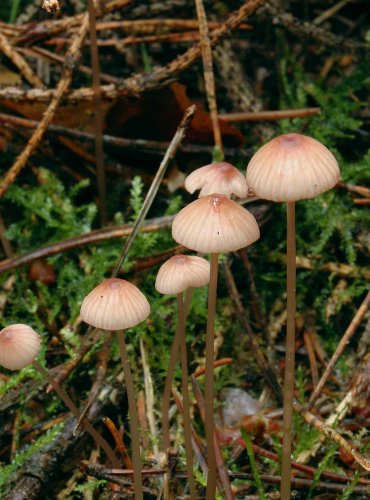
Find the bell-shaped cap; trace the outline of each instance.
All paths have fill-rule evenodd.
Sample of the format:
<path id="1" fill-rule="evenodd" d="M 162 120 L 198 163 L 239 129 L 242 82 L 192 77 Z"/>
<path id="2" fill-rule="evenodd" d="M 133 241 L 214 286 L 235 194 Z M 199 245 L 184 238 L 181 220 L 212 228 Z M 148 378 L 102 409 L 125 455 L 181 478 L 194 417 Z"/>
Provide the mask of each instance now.
<path id="1" fill-rule="evenodd" d="M 185 179 L 185 187 L 188 192 L 192 194 L 197 190 L 200 189 L 199 197 L 203 197 L 215 193 L 222 194 L 230 198 L 232 193 L 241 198 L 245 198 L 248 194 L 248 188 L 246 180 L 242 173 L 229 163 L 223 162 L 219 162 L 196 169 Z"/>
<path id="2" fill-rule="evenodd" d="M 150 312 L 150 306 L 146 298 L 143 294 L 137 287 L 125 280 L 115 278 L 111 278 L 102 282 L 85 297 L 82 304 L 80 313 L 83 320 L 90 325 L 105 330 L 119 330 L 133 327 L 146 319 Z"/>
<path id="3" fill-rule="evenodd" d="M 312 198 L 330 189 L 336 185 L 340 176 L 339 166 L 333 154 L 323 145 L 318 141 L 310 137 L 294 133 L 288 133 L 275 138 L 259 149 L 248 163 L 246 180 L 249 186 L 259 198 L 275 201 L 296 201 L 302 199 Z"/>
<path id="4" fill-rule="evenodd" d="M 199 252 L 208 253 L 216 253 L 234 251 L 247 246 L 256 241 L 260 236 L 258 225 L 253 215 L 241 206 L 221 194 L 213 194 L 201 198 L 191 203 L 179 212 L 174 220 L 172 228 L 172 236 L 175 241 L 188 248 Z"/>
<path id="5" fill-rule="evenodd" d="M 208 284 L 210 277 L 210 263 L 205 259 L 197 256 L 177 255 L 172 257 L 161 266 L 157 275 L 155 286 L 156 290 L 163 294 L 178 294 L 189 288 L 193 288 L 202 287 Z"/>
<path id="6" fill-rule="evenodd" d="M 12 370 L 19 370 L 25 367 L 34 361 L 38 355 L 41 347 L 41 341 L 40 337 L 30 326 L 23 324 L 12 324 L 0 331 L 0 364 L 6 368 Z"/>

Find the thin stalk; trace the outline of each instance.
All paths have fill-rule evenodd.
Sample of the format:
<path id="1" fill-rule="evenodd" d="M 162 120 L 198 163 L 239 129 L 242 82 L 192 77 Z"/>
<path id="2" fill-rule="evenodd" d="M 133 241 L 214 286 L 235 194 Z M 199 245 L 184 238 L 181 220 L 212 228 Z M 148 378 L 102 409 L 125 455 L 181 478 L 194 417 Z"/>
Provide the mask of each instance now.
<path id="1" fill-rule="evenodd" d="M 205 374 L 205 427 L 207 451 L 208 460 L 207 463 L 209 469 L 207 479 L 206 500 L 214 500 L 216 496 L 217 468 L 216 458 L 214 446 L 214 420 L 213 420 L 214 406 L 214 332 L 216 305 L 218 270 L 218 254 L 211 254 L 209 291 L 208 298 L 208 313 L 207 322 L 206 345 Z"/>
<path id="2" fill-rule="evenodd" d="M 134 484 L 135 500 L 143 500 L 142 471 L 140 448 L 139 423 L 137 413 L 134 387 L 133 380 L 128 358 L 124 336 L 124 332 L 117 333 L 122 364 L 124 373 L 128 403 L 130 422 L 131 443 L 132 449 L 132 457 L 134 476 Z"/>
<path id="3" fill-rule="evenodd" d="M 68 395 L 56 380 L 50 375 L 48 371 L 43 368 L 35 359 L 32 364 L 37 371 L 46 379 L 68 408 L 79 422 L 80 416 L 80 412 Z M 88 421 L 89 420 L 84 419 L 81 424 L 90 434 L 93 438 L 98 446 L 102 448 L 111 462 L 115 467 L 120 467 L 120 464 L 114 452 L 111 448 L 107 442 L 95 429 Z"/>
<path id="4" fill-rule="evenodd" d="M 182 293 L 177 294 L 178 316 L 178 326 L 179 336 L 180 352 L 182 372 L 182 385 L 183 407 L 184 438 L 185 442 L 186 466 L 190 494 L 190 498 L 194 500 L 196 499 L 196 489 L 193 468 L 192 440 L 191 435 L 190 399 L 189 395 L 188 380 L 187 352 L 186 349 L 185 324 L 185 311 Z"/>
<path id="5" fill-rule="evenodd" d="M 168 368 L 163 392 L 162 411 L 162 422 L 163 444 L 164 452 L 167 453 L 171 445 L 170 440 L 170 434 L 169 413 L 172 390 L 172 383 L 173 381 L 175 368 L 178 360 L 179 348 L 179 327 L 178 327 L 171 347 L 169 364 Z M 189 309 L 192 296 L 192 289 L 190 288 L 186 290 L 185 301 L 185 321 Z"/>
<path id="6" fill-rule="evenodd" d="M 94 126 L 95 130 L 95 146 L 96 168 L 99 195 L 100 215 L 102 227 L 107 224 L 106 185 L 104 162 L 103 133 L 103 118 L 102 103 L 100 83 L 100 69 L 98 48 L 96 26 L 96 14 L 93 0 L 88 0 L 89 25 L 90 37 L 90 44 L 91 60 L 93 83 Z"/>
<path id="7" fill-rule="evenodd" d="M 281 500 L 290 500 L 291 484 L 291 457 L 292 425 L 295 367 L 295 326 L 296 304 L 296 246 L 295 223 L 295 201 L 287 203 L 287 327 L 286 346 L 285 369 L 284 392 L 283 441 L 281 475 Z"/>

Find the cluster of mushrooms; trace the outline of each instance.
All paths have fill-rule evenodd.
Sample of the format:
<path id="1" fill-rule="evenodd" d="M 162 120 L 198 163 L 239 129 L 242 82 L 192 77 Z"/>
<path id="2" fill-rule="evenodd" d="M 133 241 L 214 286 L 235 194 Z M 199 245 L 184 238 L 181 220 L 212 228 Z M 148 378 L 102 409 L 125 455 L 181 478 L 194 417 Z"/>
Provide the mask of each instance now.
<path id="1" fill-rule="evenodd" d="M 155 286 L 159 293 L 177 295 L 178 323 L 173 346 L 176 356 L 181 353 L 184 437 L 189 493 L 191 499 L 197 498 L 193 467 L 186 341 L 185 336 L 186 309 L 184 305 L 184 291 L 209 285 L 205 372 L 205 427 L 208 469 L 206 499 L 216 499 L 217 471 L 214 444 L 214 325 L 215 319 L 219 253 L 234 251 L 250 245 L 260 238 L 259 228 L 253 215 L 230 197 L 246 198 L 249 190 L 262 199 L 287 203 L 287 330 L 285 376 L 281 499 L 290 499 L 292 410 L 294 382 L 295 308 L 296 266 L 295 241 L 295 201 L 314 197 L 335 186 L 340 174 L 337 162 L 331 152 L 315 139 L 303 135 L 290 133 L 275 138 L 258 150 L 249 163 L 246 178 L 230 163 L 220 162 L 202 167 L 190 174 L 185 181 L 185 187 L 191 193 L 200 189 L 199 198 L 180 211 L 173 221 L 172 236 L 176 242 L 193 251 L 211 256 L 209 261 L 200 256 L 175 255 L 159 268 Z M 127 354 L 124 331 L 146 320 L 150 312 L 150 306 L 146 298 L 136 286 L 122 279 L 112 278 L 102 282 L 85 297 L 81 309 L 81 318 L 91 326 L 108 331 L 116 331 L 125 379 L 129 408 L 135 499 L 143 499 L 141 452 L 134 386 Z M 11 370 L 21 369 L 31 363 L 48 380 L 76 418 L 80 419 L 80 412 L 62 388 L 36 360 L 40 349 L 40 337 L 30 326 L 15 323 L 0 331 L 0 364 Z M 168 414 L 174 368 L 173 361 L 167 375 L 163 399 L 163 447 L 166 452 L 171 445 Z M 120 467 L 117 457 L 109 445 L 85 418 L 82 424 L 104 451 L 114 467 Z"/>

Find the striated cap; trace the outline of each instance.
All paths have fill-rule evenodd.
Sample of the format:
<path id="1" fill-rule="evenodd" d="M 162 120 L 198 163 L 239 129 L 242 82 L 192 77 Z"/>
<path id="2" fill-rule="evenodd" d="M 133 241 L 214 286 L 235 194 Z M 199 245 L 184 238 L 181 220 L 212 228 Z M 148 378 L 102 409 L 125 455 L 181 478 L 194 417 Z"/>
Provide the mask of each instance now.
<path id="1" fill-rule="evenodd" d="M 206 259 L 196 256 L 177 255 L 172 257 L 161 266 L 157 275 L 155 286 L 156 290 L 163 294 L 178 294 L 189 288 L 202 287 L 209 283 L 210 275 L 210 264 Z"/>
<path id="2" fill-rule="evenodd" d="M 30 326 L 23 324 L 12 324 L 0 331 L 0 364 L 6 368 L 12 370 L 19 370 L 25 367 L 34 361 L 38 355 L 41 347 L 41 341 L 40 337 Z"/>
<path id="3" fill-rule="evenodd" d="M 200 198 L 191 203 L 179 212 L 174 220 L 172 228 L 172 236 L 175 241 L 184 246 L 193 250 L 205 253 L 215 253 L 233 251 L 248 246 L 257 240 L 260 236 L 258 225 L 253 215 L 236 203 L 225 196 L 220 194 L 214 194 Z"/>
<path id="4" fill-rule="evenodd" d="M 318 141 L 310 137 L 294 133 L 288 133 L 275 138 L 259 149 L 252 158 L 248 165 L 246 178 L 248 185 L 256 195 L 264 199 L 275 201 L 296 201 L 303 199 L 312 198 L 334 187 L 339 180 L 340 174 L 338 163 L 332 153 Z"/>
<path id="5" fill-rule="evenodd" d="M 242 173 L 229 163 L 223 162 L 218 162 L 197 169 L 188 176 L 185 181 L 185 187 L 188 192 L 192 194 L 197 190 L 200 189 L 199 197 L 203 197 L 215 193 L 220 193 L 230 198 L 232 193 L 241 198 L 247 197 L 248 193 L 248 187 L 245 178 Z"/>
<path id="6" fill-rule="evenodd" d="M 127 281 L 116 278 L 111 278 L 102 282 L 85 297 L 82 304 L 80 313 L 83 320 L 90 325 L 105 330 L 119 330 L 133 327 L 146 319 L 150 312 L 150 306 L 146 298 L 140 290 L 135 286 Z"/>

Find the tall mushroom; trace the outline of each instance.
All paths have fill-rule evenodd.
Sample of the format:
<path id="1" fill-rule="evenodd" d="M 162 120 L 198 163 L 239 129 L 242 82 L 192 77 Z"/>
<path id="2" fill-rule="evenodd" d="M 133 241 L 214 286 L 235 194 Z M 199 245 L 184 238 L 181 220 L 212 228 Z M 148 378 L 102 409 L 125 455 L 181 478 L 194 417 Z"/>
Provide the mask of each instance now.
<path id="1" fill-rule="evenodd" d="M 183 410 L 184 432 L 187 472 L 190 494 L 191 499 L 196 499 L 196 492 L 194 475 L 193 470 L 193 463 L 191 433 L 190 400 L 188 386 L 188 373 L 186 343 L 185 330 L 185 314 L 183 296 L 183 292 L 189 288 L 202 287 L 208 284 L 210 275 L 210 266 L 208 261 L 200 257 L 194 256 L 176 255 L 164 263 L 159 270 L 156 280 L 155 286 L 158 291 L 163 294 L 177 294 L 178 318 L 178 330 L 181 356 L 182 378 Z"/>
<path id="2" fill-rule="evenodd" d="M 260 235 L 256 220 L 247 210 L 225 196 L 220 194 L 213 194 L 198 199 L 181 210 L 175 218 L 172 227 L 172 236 L 175 241 L 195 251 L 211 254 L 210 284 L 209 285 L 205 372 L 205 426 L 208 457 L 207 499 L 214 500 L 216 487 L 217 472 L 213 436 L 214 431 L 213 412 L 214 390 L 214 330 L 216 303 L 218 270 L 218 253 L 234 251 L 247 246 L 256 241 Z"/>
<path id="3" fill-rule="evenodd" d="M 23 324 L 12 324 L 0 331 L 0 365 L 10 370 L 20 370 L 31 364 L 49 383 L 78 421 L 80 420 L 80 412 L 69 396 L 60 385 L 36 360 L 41 347 L 41 338 L 30 326 Z M 115 454 L 109 445 L 105 440 L 85 418 L 82 424 L 94 439 L 97 445 L 103 449 L 115 468 L 120 466 Z"/>
<path id="4" fill-rule="evenodd" d="M 140 449 L 139 426 L 136 408 L 134 385 L 129 363 L 123 330 L 135 326 L 146 319 L 150 312 L 150 306 L 146 298 L 136 286 L 124 280 L 116 278 L 111 278 L 102 282 L 85 297 L 81 307 L 81 318 L 90 325 L 104 330 L 117 331 L 117 335 L 124 374 L 128 400 L 130 421 L 134 477 L 135 500 L 141 500 L 143 496 L 142 475 Z"/>
<path id="5" fill-rule="evenodd" d="M 278 202 L 285 201 L 287 210 L 287 324 L 284 399 L 283 440 L 281 491 L 282 500 L 290 500 L 291 482 L 291 441 L 295 359 L 295 323 L 296 301 L 295 297 L 296 279 L 296 247 L 295 224 L 295 202 L 302 199 L 312 198 L 334 187 L 339 179 L 340 173 L 337 161 L 329 150 L 318 141 L 310 137 L 294 133 L 289 133 L 275 138 L 259 149 L 249 162 L 246 179 L 249 187 L 261 198 Z"/>

